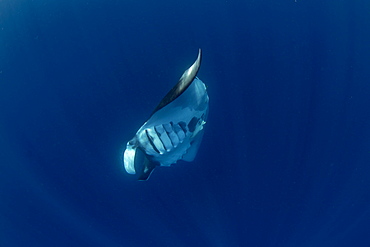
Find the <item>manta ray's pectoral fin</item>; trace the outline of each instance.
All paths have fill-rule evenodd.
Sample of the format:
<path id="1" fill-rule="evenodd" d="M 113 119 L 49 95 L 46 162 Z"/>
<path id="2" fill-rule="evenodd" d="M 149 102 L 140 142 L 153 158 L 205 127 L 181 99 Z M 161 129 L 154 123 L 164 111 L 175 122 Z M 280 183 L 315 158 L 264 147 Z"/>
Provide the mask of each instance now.
<path id="1" fill-rule="evenodd" d="M 200 67 L 202 57 L 202 53 L 201 49 L 199 49 L 197 58 L 195 62 L 184 72 L 178 82 L 167 94 L 157 106 L 153 112 L 152 115 L 156 112 L 161 109 L 180 96 L 190 85 L 194 79 L 196 77 Z"/>

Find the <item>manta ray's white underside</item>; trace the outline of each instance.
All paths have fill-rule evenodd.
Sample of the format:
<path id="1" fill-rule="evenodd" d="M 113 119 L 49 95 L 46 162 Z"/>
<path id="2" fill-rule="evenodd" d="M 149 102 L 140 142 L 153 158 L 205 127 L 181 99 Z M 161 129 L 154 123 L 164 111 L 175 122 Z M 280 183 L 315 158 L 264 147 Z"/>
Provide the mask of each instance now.
<path id="1" fill-rule="evenodd" d="M 152 171 L 156 166 L 169 166 L 176 163 L 179 160 L 192 161 L 195 157 L 201 142 L 208 113 L 208 105 L 209 99 L 205 85 L 200 79 L 195 76 L 200 64 L 200 52 L 197 61 L 184 74 L 177 85 L 166 97 L 172 97 L 171 93 L 176 89 L 181 92 L 173 98 L 152 114 L 152 115 L 137 132 L 133 139 L 128 142 L 124 155 L 124 166 L 126 171 L 131 174 L 140 173 L 139 180 L 146 180 Z M 185 89 L 177 88 L 182 79 L 188 81 Z M 192 70 L 194 66 L 198 62 L 195 74 Z M 194 78 L 187 78 L 187 73 Z"/>

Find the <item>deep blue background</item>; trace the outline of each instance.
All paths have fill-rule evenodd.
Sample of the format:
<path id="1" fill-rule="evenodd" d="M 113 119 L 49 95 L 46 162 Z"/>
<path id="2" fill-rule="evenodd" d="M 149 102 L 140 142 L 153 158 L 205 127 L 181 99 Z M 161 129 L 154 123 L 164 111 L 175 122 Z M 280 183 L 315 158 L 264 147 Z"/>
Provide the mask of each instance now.
<path id="1" fill-rule="evenodd" d="M 318 1 L 314 0 L 173 1 L 33 0 L 3 0 L 0 6 L 0 246 L 295 246 L 370 246 L 370 2 L 357 0 Z M 122 169 L 121 154 L 127 142 L 146 119 L 159 101 L 176 82 L 184 70 L 195 60 L 198 48 L 203 48 L 203 61 L 199 76 L 208 86 L 210 101 L 210 112 L 202 145 L 195 161 L 191 163 L 182 162 L 170 168 L 156 169 L 148 182 L 138 182 Z"/>

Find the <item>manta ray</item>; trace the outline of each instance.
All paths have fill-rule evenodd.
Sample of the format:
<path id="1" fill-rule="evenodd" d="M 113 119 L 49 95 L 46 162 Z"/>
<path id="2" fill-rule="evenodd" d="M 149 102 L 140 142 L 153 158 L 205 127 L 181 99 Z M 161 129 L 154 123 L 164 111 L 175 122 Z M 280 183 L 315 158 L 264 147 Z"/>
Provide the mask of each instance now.
<path id="1" fill-rule="evenodd" d="M 160 102 L 154 110 L 147 121 L 142 125 L 131 140 L 127 144 L 123 157 L 124 169 L 130 174 L 138 174 L 138 180 L 147 180 L 156 166 L 170 166 L 180 160 L 182 160 L 190 162 L 194 160 L 203 137 L 205 123 L 206 123 L 208 112 L 209 99 L 206 86 L 197 76 L 200 67 L 202 55 L 200 48 L 198 54 L 196 61 L 183 74 L 176 85 L 172 88 Z"/>

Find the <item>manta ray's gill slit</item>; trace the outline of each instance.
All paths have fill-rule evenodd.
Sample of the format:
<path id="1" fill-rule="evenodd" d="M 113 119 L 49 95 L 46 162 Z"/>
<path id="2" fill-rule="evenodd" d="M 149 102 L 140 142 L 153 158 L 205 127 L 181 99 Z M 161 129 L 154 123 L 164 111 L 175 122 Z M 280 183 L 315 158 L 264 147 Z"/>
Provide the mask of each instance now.
<path id="1" fill-rule="evenodd" d="M 156 153 L 157 152 L 159 155 L 160 153 L 160 152 L 155 145 L 153 141 L 151 136 L 149 134 L 147 128 L 145 131 L 147 137 L 149 141 L 149 142 Z"/>
<path id="2" fill-rule="evenodd" d="M 185 122 L 182 121 L 178 123 L 178 124 L 186 135 L 187 131 L 187 127 Z"/>
<path id="3" fill-rule="evenodd" d="M 175 132 L 178 137 L 180 143 L 182 143 L 184 140 L 186 136 L 185 132 L 184 131 L 179 124 L 175 124 L 177 125 L 173 125 L 174 132 Z"/>
<path id="4" fill-rule="evenodd" d="M 170 143 L 172 141 L 170 141 L 168 136 L 165 130 L 162 125 L 158 125 L 160 126 L 155 126 L 154 129 L 160 140 L 164 148 L 167 152 L 171 150 Z"/>
<path id="5" fill-rule="evenodd" d="M 172 147 L 176 148 L 178 146 L 179 142 L 178 136 L 177 135 L 174 131 L 172 127 L 174 127 L 170 124 L 163 124 L 163 126 L 166 132 L 168 137 L 169 137 L 171 144 Z"/>
<path id="6" fill-rule="evenodd" d="M 174 132 L 179 140 L 179 143 L 182 143 L 185 137 L 185 134 L 181 128 L 178 124 L 174 124 L 172 121 L 170 122 L 173 132 L 173 134 Z"/>
<path id="7" fill-rule="evenodd" d="M 166 132 L 169 133 L 173 131 L 171 123 L 167 123 L 169 124 L 163 124 L 163 126 Z"/>

